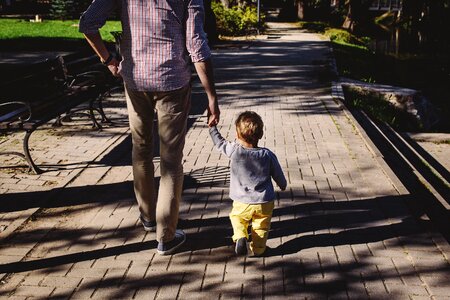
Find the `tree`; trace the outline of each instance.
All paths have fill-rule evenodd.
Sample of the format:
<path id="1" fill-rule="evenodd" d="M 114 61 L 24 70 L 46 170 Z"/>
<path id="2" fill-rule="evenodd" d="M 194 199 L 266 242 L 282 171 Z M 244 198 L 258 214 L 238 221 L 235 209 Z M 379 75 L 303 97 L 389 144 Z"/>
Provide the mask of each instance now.
<path id="1" fill-rule="evenodd" d="M 303 20 L 306 18 L 307 2 L 309 1 L 305 0 L 296 0 L 295 3 L 297 13 L 297 17 L 301 20 Z"/>
<path id="2" fill-rule="evenodd" d="M 92 1 L 90 0 L 81 0 L 77 1 L 73 0 L 52 0 L 50 7 L 50 16 L 55 19 L 78 19 L 83 11 L 87 10 L 86 9 Z"/>
<path id="3" fill-rule="evenodd" d="M 402 21 L 406 21 L 408 25 L 410 30 L 414 31 L 418 31 L 421 21 L 424 16 L 428 17 L 429 8 L 426 0 L 416 0 L 410 1 L 404 0 L 402 7 Z M 435 1 L 438 2 L 443 2 L 441 1 Z"/>
<path id="4" fill-rule="evenodd" d="M 205 18 L 204 25 L 205 31 L 207 35 L 209 44 L 211 45 L 217 42 L 218 40 L 217 26 L 216 22 L 216 18 L 213 11 L 212 12 L 211 4 L 212 0 L 203 0 L 205 9 Z"/>
<path id="5" fill-rule="evenodd" d="M 57 19 L 71 19 L 74 17 L 75 13 L 75 5 L 76 5 L 75 1 L 71 0 L 53 0 L 51 4 L 50 10 L 50 14 L 52 18 Z"/>
<path id="6" fill-rule="evenodd" d="M 301 20 L 323 20 L 328 18 L 331 10 L 331 0 L 295 0 L 294 3 L 297 18 Z"/>
<path id="7" fill-rule="evenodd" d="M 356 27 L 369 20 L 369 14 L 368 16 L 369 8 L 374 0 L 345 0 L 345 6 L 347 10 L 347 14 L 342 27 L 351 31 L 355 31 Z"/>

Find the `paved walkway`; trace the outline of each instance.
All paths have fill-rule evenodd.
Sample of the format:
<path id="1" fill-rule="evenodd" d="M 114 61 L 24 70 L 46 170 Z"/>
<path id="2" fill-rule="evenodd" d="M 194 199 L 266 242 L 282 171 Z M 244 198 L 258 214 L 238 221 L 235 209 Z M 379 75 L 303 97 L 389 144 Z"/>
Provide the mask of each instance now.
<path id="1" fill-rule="evenodd" d="M 0 297 L 15 299 L 41 298 L 104 299 L 188 299 L 329 298 L 449 299 L 450 283 L 450 246 L 440 233 L 433 230 L 430 221 L 411 213 L 408 204 L 413 197 L 394 179 L 389 178 L 380 163 L 376 150 L 371 148 L 348 112 L 331 98 L 329 66 L 331 54 L 327 43 L 315 35 L 282 28 L 263 39 L 215 51 L 217 85 L 221 96 L 222 119 L 218 127 L 226 138 L 234 139 L 233 119 L 244 109 L 252 109 L 262 115 L 266 130 L 260 145 L 271 148 L 277 155 L 288 178 L 288 190 L 278 193 L 268 244 L 270 248 L 265 258 L 247 258 L 234 256 L 228 215 L 231 205 L 228 195 L 228 160 L 213 149 L 204 118 L 191 119 L 185 151 L 185 184 L 179 224 L 188 234 L 188 240 L 179 253 L 170 257 L 156 255 L 154 234 L 142 231 L 133 194 L 130 161 L 130 145 L 127 128 L 119 125 L 127 121 L 123 102 L 111 100 L 116 123 L 101 132 L 71 127 L 47 130 L 55 133 L 44 142 L 45 132 L 35 140 L 39 164 L 64 160 L 66 169 L 50 171 L 39 176 L 21 173 L 14 169 L 0 169 L 2 181 L 0 198 L 2 217 L 5 227 L 0 252 Z M 199 88 L 194 86 L 193 115 L 204 112 L 205 99 Z M 32 209 L 35 215 L 22 225 L 8 225 L 18 215 L 25 213 Z"/>

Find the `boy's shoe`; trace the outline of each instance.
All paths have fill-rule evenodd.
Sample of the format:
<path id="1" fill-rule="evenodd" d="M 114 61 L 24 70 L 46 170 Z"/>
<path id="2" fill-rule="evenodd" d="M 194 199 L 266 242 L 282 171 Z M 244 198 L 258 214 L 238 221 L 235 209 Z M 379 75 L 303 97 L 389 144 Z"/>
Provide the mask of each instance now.
<path id="1" fill-rule="evenodd" d="M 156 221 L 146 221 L 141 214 L 139 218 L 143 226 L 145 231 L 154 232 L 156 231 Z"/>
<path id="2" fill-rule="evenodd" d="M 247 246 L 247 239 L 244 237 L 239 239 L 236 242 L 235 249 L 235 253 L 238 255 L 246 255 L 248 251 Z"/>
<path id="3" fill-rule="evenodd" d="M 259 254 L 255 254 L 254 252 L 249 249 L 248 253 L 248 257 L 252 258 L 256 258 L 270 256 L 273 251 L 273 249 L 266 247 L 265 251 L 264 252 Z"/>
<path id="4" fill-rule="evenodd" d="M 186 240 L 186 236 L 184 232 L 182 230 L 178 229 L 175 232 L 175 236 L 173 240 L 169 242 L 159 242 L 157 248 L 157 250 L 158 254 L 163 255 L 169 255 L 174 253 L 176 249 L 180 247 Z"/>

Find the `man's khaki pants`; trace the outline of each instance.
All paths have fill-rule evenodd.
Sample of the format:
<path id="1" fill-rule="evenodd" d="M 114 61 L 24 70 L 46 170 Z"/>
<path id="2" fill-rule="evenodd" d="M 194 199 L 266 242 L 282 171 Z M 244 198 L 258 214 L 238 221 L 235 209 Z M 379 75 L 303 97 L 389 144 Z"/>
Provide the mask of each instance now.
<path id="1" fill-rule="evenodd" d="M 132 91 L 125 87 L 128 112 L 133 145 L 132 158 L 135 193 L 141 214 L 146 221 L 156 220 L 157 226 L 156 239 L 160 242 L 167 242 L 173 239 L 177 225 L 179 210 L 179 203 L 181 199 L 183 180 L 183 171 L 182 162 L 190 103 L 191 88 L 188 84 L 185 88 L 167 92 L 150 92 Z M 155 191 L 153 155 L 153 137 L 155 109 L 157 114 L 160 148 L 160 169 L 161 177 L 158 196 Z"/>

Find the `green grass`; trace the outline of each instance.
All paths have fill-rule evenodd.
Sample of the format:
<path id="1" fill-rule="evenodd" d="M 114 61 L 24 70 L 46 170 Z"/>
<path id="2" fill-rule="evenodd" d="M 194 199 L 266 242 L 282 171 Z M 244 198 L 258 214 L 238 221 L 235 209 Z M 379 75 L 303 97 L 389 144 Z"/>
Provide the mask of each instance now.
<path id="1" fill-rule="evenodd" d="M 300 28 L 306 30 L 310 32 L 320 33 L 326 36 L 334 43 L 345 45 L 356 48 L 367 49 L 366 45 L 368 38 L 362 37 L 358 37 L 347 31 L 343 29 L 330 27 L 330 25 L 324 22 L 302 22 L 304 21 L 298 23 Z"/>
<path id="2" fill-rule="evenodd" d="M 27 20 L 19 19 L 10 19 L 0 18 L 0 48 L 10 51 L 33 51 L 40 50 L 44 51 L 67 50 L 73 50 L 87 48 L 87 44 L 83 36 L 78 30 L 78 20 L 69 20 L 65 21 L 55 20 L 45 20 L 40 23 L 34 23 Z M 108 43 L 113 43 L 114 39 L 110 32 L 121 30 L 121 25 L 119 21 L 108 21 L 100 31 L 104 39 Z"/>
<path id="3" fill-rule="evenodd" d="M 9 19 L 0 19 L 0 40 L 31 38 L 71 39 L 83 39 L 83 35 L 78 30 L 78 20 L 63 21 L 57 20 L 45 20 L 40 23 L 34 23 L 27 20 Z M 102 29 L 100 30 L 105 40 L 112 43 L 114 40 L 112 36 L 109 32 L 120 30 L 121 26 L 119 21 L 108 21 Z"/>
<path id="4" fill-rule="evenodd" d="M 333 43 L 343 45 L 350 47 L 366 50 L 368 50 L 367 46 L 366 46 L 369 39 L 370 38 L 364 37 L 358 37 L 354 35 L 343 29 L 333 28 L 327 28 L 324 32 L 323 34 L 329 38 Z"/>

